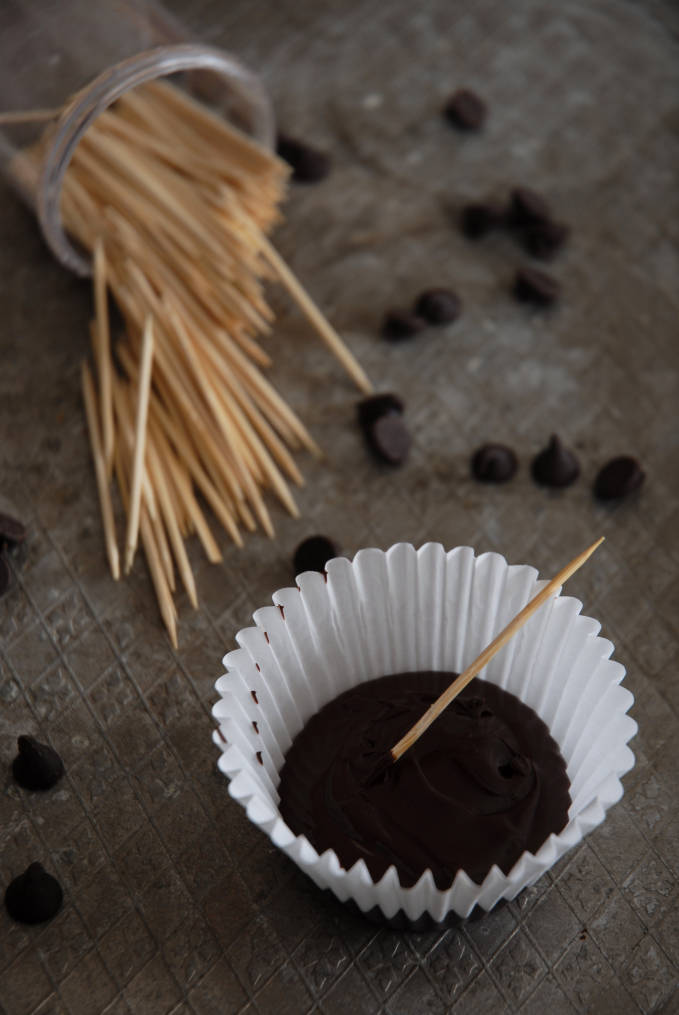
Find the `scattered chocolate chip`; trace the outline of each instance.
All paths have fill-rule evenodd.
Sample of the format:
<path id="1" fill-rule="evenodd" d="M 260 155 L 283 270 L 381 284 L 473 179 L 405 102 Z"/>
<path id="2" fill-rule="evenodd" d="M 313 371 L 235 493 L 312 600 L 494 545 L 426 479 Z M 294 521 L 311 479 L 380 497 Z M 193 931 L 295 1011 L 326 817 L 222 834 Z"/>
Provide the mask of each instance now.
<path id="1" fill-rule="evenodd" d="M 259 704 L 257 695 L 255 690 L 251 690 L 251 696 L 255 704 Z M 260 665 L 256 664 L 257 669 L 259 670 L 259 666 Z"/>
<path id="2" fill-rule="evenodd" d="M 63 899 L 63 891 L 58 881 L 44 870 L 40 863 L 34 862 L 20 875 L 11 882 L 5 891 L 5 904 L 10 917 L 16 921 L 28 924 L 37 924 L 48 920 L 55 916 L 61 907 Z"/>
<path id="3" fill-rule="evenodd" d="M 11 582 L 11 576 L 8 564 L 3 554 L 0 553 L 0 598 L 8 589 Z"/>
<path id="4" fill-rule="evenodd" d="M 292 179 L 296 182 L 318 182 L 323 179 L 329 174 L 331 166 L 330 157 L 325 153 L 318 150 L 299 140 L 284 134 L 279 134 L 277 140 L 277 154 L 292 167 Z"/>
<path id="5" fill-rule="evenodd" d="M 523 302 L 528 302 L 541 306 L 550 306 L 556 302 L 560 293 L 560 284 L 553 276 L 537 269 L 525 267 L 517 270 L 513 291 L 516 298 Z"/>
<path id="6" fill-rule="evenodd" d="M 464 130 L 478 130 L 483 124 L 486 117 L 486 106 L 483 100 L 471 90 L 465 89 L 460 89 L 450 96 L 443 109 L 443 115 L 455 126 Z"/>
<path id="7" fill-rule="evenodd" d="M 23 735 L 18 737 L 18 748 L 19 752 L 12 765 L 13 773 L 16 782 L 24 788 L 30 790 L 46 790 L 54 786 L 64 773 L 64 764 L 58 753 L 49 746 L 41 743 L 31 736 Z"/>
<path id="8" fill-rule="evenodd" d="M 26 528 L 20 521 L 13 517 L 4 513 L 0 513 L 0 547 L 5 543 L 14 546 L 23 543 L 26 537 Z"/>
<path id="9" fill-rule="evenodd" d="M 368 428 L 378 417 L 391 413 L 402 414 L 405 408 L 404 403 L 400 397 L 392 393 L 380 393 L 365 398 L 357 403 L 357 412 L 359 425 L 364 429 Z"/>
<path id="10" fill-rule="evenodd" d="M 502 483 L 511 479 L 516 473 L 518 466 L 517 457 L 513 450 L 506 445 L 494 443 L 489 443 L 480 447 L 473 455 L 471 461 L 471 470 L 474 477 L 481 482 L 496 483 Z"/>
<path id="11" fill-rule="evenodd" d="M 402 417 L 396 414 L 388 414 L 380 417 L 368 428 L 366 435 L 369 445 L 377 456 L 384 461 L 393 465 L 401 465 L 407 458 L 411 443 L 411 436 L 403 421 Z"/>
<path id="12" fill-rule="evenodd" d="M 601 468 L 594 483 L 594 493 L 599 499 L 606 500 L 621 498 L 627 496 L 640 488 L 645 480 L 645 474 L 637 460 L 630 456 L 620 456 L 613 459 Z"/>
<path id="13" fill-rule="evenodd" d="M 434 288 L 421 293 L 416 301 L 414 309 L 416 316 L 423 318 L 430 324 L 439 325 L 451 323 L 460 316 L 461 308 L 461 301 L 454 291 L 442 288 Z"/>
<path id="14" fill-rule="evenodd" d="M 509 212 L 507 218 L 510 225 L 520 227 L 543 223 L 550 222 L 552 217 L 549 205 L 539 194 L 527 188 L 519 187 L 511 191 Z"/>
<path id="15" fill-rule="evenodd" d="M 520 235 L 521 242 L 525 250 L 534 257 L 544 260 L 550 260 L 562 248 L 565 243 L 569 233 L 568 227 L 562 224 L 551 221 L 535 223 L 523 229 Z"/>
<path id="16" fill-rule="evenodd" d="M 332 540 L 322 535 L 315 535 L 304 540 L 296 549 L 293 559 L 293 568 L 296 575 L 306 571 L 314 571 L 323 572 L 328 561 L 338 555 L 338 551 Z"/>
<path id="17" fill-rule="evenodd" d="M 505 220 L 505 212 L 503 208 L 493 203 L 470 203 L 463 208 L 460 221 L 461 228 L 464 235 L 471 239 L 481 238 L 491 231 L 503 225 Z"/>
<path id="18" fill-rule="evenodd" d="M 533 477 L 539 484 L 554 487 L 564 487 L 572 484 L 579 477 L 580 469 L 578 459 L 572 451 L 564 446 L 557 435 L 552 435 L 546 448 L 537 454 L 532 463 L 531 469 Z"/>
<path id="19" fill-rule="evenodd" d="M 262 752 L 257 750 L 256 754 L 256 758 L 258 763 L 263 766 L 264 765 Z"/>
<path id="20" fill-rule="evenodd" d="M 426 322 L 417 315 L 408 311 L 392 310 L 387 312 L 384 318 L 381 331 L 383 337 L 392 342 L 396 342 L 411 338 L 426 327 Z"/>

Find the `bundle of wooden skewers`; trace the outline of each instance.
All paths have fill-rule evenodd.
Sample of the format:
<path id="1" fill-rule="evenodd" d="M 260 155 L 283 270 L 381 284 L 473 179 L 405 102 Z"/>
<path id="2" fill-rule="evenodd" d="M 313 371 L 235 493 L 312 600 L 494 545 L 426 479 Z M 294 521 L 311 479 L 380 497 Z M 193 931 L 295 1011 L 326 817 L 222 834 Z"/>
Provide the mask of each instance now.
<path id="1" fill-rule="evenodd" d="M 285 164 L 171 84 L 154 81 L 127 94 L 95 121 L 78 145 L 64 180 L 61 211 L 66 230 L 93 255 L 95 319 L 91 327 L 96 378 L 83 362 L 82 382 L 111 573 L 117 579 L 121 570 L 110 485 L 114 473 L 127 517 L 122 570 L 129 573 L 140 537 L 163 619 L 175 647 L 177 643 L 177 613 L 173 598 L 177 572 L 192 605 L 197 606 L 197 592 L 184 540 L 195 532 L 210 562 L 220 561 L 221 554 L 197 495 L 205 502 L 236 544 L 242 544 L 241 529 L 274 532 L 263 491 L 271 490 L 294 517 L 298 512 L 288 484 L 303 482 L 291 452 L 303 448 L 318 456 L 319 449 L 302 423 L 261 372 L 271 361 L 254 336 L 269 331 L 273 316 L 262 291 L 265 280 L 276 279 L 284 285 L 362 391 L 372 390 L 365 374 L 266 238 L 278 218 L 288 174 Z M 125 320 L 125 336 L 112 346 L 108 302 L 109 291 Z"/>

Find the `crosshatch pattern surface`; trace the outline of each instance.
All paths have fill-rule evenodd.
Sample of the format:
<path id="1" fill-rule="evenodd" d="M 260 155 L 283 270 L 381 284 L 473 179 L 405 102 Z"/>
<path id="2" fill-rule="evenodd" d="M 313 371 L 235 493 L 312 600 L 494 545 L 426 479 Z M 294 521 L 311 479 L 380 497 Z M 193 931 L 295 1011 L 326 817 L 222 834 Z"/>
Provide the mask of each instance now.
<path id="1" fill-rule="evenodd" d="M 266 343 L 274 358 L 273 378 L 327 452 L 324 463 L 300 460 L 308 483 L 298 494 L 303 520 L 291 521 L 273 506 L 278 538 L 254 536 L 240 552 L 223 539 L 224 563 L 209 567 L 191 546 L 200 597 L 197 613 L 180 599 L 180 648 L 173 652 L 164 633 L 141 554 L 129 580 L 116 584 L 107 575 L 95 488 L 79 393 L 79 362 L 86 350 L 90 291 L 51 262 L 32 219 L 4 186 L 0 191 L 0 348 L 0 508 L 22 517 L 30 526 L 26 548 L 13 560 L 13 587 L 0 601 L 0 868 L 2 888 L 34 859 L 58 876 L 66 891 L 63 911 L 49 925 L 25 929 L 0 912 L 0 1011 L 5 1015 L 209 1013 L 415 1015 L 423 1013 L 667 1013 L 679 1011 L 679 516 L 677 332 L 679 305 L 679 16 L 670 2 L 545 3 L 541 0 L 407 3 L 175 0 L 171 6 L 196 33 L 237 53 L 265 77 L 282 127 L 333 153 L 333 174 L 317 187 L 293 187 L 276 243 L 379 385 L 405 395 L 414 444 L 409 463 L 393 472 L 370 460 L 354 424 L 355 391 L 286 300 L 277 293 L 278 327 Z M 624 796 L 599 829 L 514 902 L 461 929 L 404 936 L 363 922 L 317 891 L 250 826 L 216 769 L 210 713 L 223 655 L 275 589 L 292 583 L 291 555 L 299 540 L 316 530 L 332 535 L 345 553 L 402 540 L 495 550 L 548 576 L 601 532 L 608 540 L 568 587 L 614 642 L 636 700 L 632 713 L 640 725 Z M 513 273 L 525 258 L 506 236 L 469 244 L 454 225 L 461 203 L 504 193 L 517 182 L 543 191 L 573 234 L 552 269 L 564 285 L 562 305 L 551 313 L 531 312 L 508 295 Z M 387 306 L 407 304 L 425 286 L 454 284 L 465 304 L 460 322 L 394 347 L 379 338 L 380 317 Z M 67 776 L 48 794 L 26 794 L 12 783 L 8 768 L 19 732 L 53 743 L 66 760 Z M 603 461 L 625 451 L 639 456 L 649 476 L 641 497 L 612 508 L 594 503 L 590 484 Z M 579 452 L 583 475 L 574 487 L 554 494 L 532 485 L 528 462 L 554 431 Z M 481 488 L 468 478 L 468 456 L 489 439 L 505 440 L 520 453 L 520 474 L 504 488 Z M 439 111 L 450 91 L 464 84 L 488 101 L 489 123 L 480 135 L 464 136 L 446 126 Z"/>

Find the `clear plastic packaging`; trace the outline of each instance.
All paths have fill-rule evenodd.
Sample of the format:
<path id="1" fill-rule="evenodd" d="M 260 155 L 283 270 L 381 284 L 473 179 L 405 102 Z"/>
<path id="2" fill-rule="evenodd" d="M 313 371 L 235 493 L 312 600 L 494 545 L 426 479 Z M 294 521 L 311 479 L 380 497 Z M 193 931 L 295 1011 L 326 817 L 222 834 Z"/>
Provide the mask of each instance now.
<path id="1" fill-rule="evenodd" d="M 305 836 L 295 835 L 279 815 L 277 786 L 284 756 L 305 722 L 327 702 L 359 682 L 392 673 L 432 669 L 462 671 L 544 584 L 531 566 L 510 566 L 500 554 L 487 553 L 477 557 L 469 546 L 447 551 L 438 543 L 415 547 L 398 543 L 385 553 L 376 549 L 361 550 L 351 562 L 339 557 L 327 563 L 327 579 L 311 571 L 298 576 L 298 586 L 274 593 L 273 605 L 254 612 L 255 626 L 238 632 L 239 648 L 223 658 L 227 672 L 216 684 L 220 699 L 212 711 L 220 727 L 213 737 L 221 752 L 219 767 L 230 778 L 229 793 L 245 807 L 248 817 L 319 886 L 330 890 L 342 901 L 352 900 L 362 912 L 407 926 L 421 927 L 425 917 L 436 923 L 469 916 L 476 907 L 486 912 L 531 884 L 604 819 L 606 810 L 622 796 L 621 776 L 634 766 L 634 757 L 627 744 L 636 731 L 636 723 L 626 714 L 634 700 L 630 692 L 619 686 L 625 674 L 623 666 L 609 659 L 614 645 L 598 636 L 599 622 L 580 614 L 582 603 L 563 595 L 547 601 L 479 675 L 516 695 L 546 722 L 566 761 L 572 796 L 568 824 L 559 835 L 551 835 L 535 855 L 525 851 L 507 876 L 494 865 L 480 886 L 460 870 L 448 891 L 438 890 L 428 870 L 412 888 L 402 888 L 393 865 L 376 884 L 362 859 L 345 871 L 332 849 L 320 856 Z"/>
<path id="2" fill-rule="evenodd" d="M 273 109 L 259 78 L 229 54 L 217 48 L 189 41 L 182 26 L 154 0 L 114 0 L 104 3 L 79 0 L 4 0 L 0 4 L 0 169 L 35 210 L 48 245 L 60 262 L 81 276 L 90 274 L 89 260 L 73 246 L 63 232 L 59 209 L 61 184 L 76 144 L 95 118 L 126 91 L 154 78 L 172 75 L 195 96 L 208 101 L 236 125 L 270 148 L 274 141 Z M 22 152 L 46 134 L 48 142 L 37 174 L 32 161 L 22 157 Z M 3 118 L 3 113 L 37 112 L 29 121 Z"/>

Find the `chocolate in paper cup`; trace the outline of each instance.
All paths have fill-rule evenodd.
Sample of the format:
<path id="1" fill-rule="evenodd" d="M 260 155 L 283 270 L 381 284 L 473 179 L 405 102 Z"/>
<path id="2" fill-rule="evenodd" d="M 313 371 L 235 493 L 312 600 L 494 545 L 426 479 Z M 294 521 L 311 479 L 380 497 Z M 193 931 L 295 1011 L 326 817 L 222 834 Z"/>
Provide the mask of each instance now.
<path id="1" fill-rule="evenodd" d="M 402 888 L 394 865 L 375 883 L 362 859 L 346 870 L 332 849 L 319 854 L 305 836 L 294 833 L 280 816 L 278 787 L 285 754 L 306 722 L 329 701 L 357 684 L 383 675 L 420 670 L 462 671 L 544 585 L 533 566 L 511 565 L 498 553 L 475 554 L 471 547 L 458 547 L 447 552 L 439 543 L 427 543 L 418 549 L 401 542 L 387 550 L 361 549 L 352 560 L 337 557 L 327 563 L 326 575 L 310 571 L 297 576 L 297 586 L 274 592 L 273 603 L 254 612 L 255 626 L 241 630 L 236 637 L 239 648 L 223 657 L 226 672 L 215 684 L 220 697 L 212 712 L 219 725 L 213 738 L 220 750 L 219 767 L 229 780 L 229 792 L 245 809 L 248 817 L 321 888 L 330 890 L 341 902 L 352 902 L 365 914 L 417 925 L 468 917 L 476 907 L 486 912 L 536 882 L 552 865 L 604 819 L 606 811 L 623 796 L 621 777 L 634 766 L 634 755 L 627 745 L 638 729 L 628 712 L 634 696 L 621 686 L 625 667 L 610 659 L 614 644 L 598 635 L 600 623 L 581 614 L 582 604 L 573 597 L 559 595 L 546 602 L 478 675 L 517 696 L 544 720 L 567 763 L 571 800 L 566 827 L 557 835 L 551 834 L 536 853 L 525 851 L 506 875 L 494 864 L 480 886 L 459 869 L 449 890 L 438 890 L 428 869 L 412 887 Z"/>

